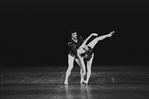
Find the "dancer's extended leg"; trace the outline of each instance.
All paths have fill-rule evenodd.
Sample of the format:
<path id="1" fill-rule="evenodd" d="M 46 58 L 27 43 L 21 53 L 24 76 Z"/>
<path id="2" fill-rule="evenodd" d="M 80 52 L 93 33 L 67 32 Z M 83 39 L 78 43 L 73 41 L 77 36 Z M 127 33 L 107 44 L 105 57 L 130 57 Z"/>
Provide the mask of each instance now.
<path id="1" fill-rule="evenodd" d="M 71 71 L 73 67 L 74 58 L 76 57 L 69 55 L 68 56 L 68 70 L 67 68 L 65 79 L 64 84 L 68 84 L 68 79 L 71 73 Z"/>
<path id="2" fill-rule="evenodd" d="M 88 61 L 87 62 L 87 79 L 83 82 L 87 84 L 88 84 L 91 74 L 91 68 L 94 56 L 94 52 L 90 60 Z"/>
<path id="3" fill-rule="evenodd" d="M 101 36 L 97 37 L 88 44 L 87 46 L 90 46 L 93 50 L 94 47 L 98 42 L 99 41 L 104 39 L 108 37 L 111 37 L 113 33 L 115 33 L 113 30 L 112 32 L 106 35 Z"/>

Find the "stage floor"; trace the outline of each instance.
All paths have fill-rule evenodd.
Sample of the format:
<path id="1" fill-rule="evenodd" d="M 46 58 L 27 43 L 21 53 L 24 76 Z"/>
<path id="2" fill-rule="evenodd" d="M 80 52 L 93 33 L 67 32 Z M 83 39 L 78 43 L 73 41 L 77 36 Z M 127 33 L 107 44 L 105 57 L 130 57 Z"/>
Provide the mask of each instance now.
<path id="1" fill-rule="evenodd" d="M 149 97 L 149 68 L 145 67 L 100 67 L 94 66 L 92 69 L 92 73 L 89 84 L 87 85 L 78 83 L 80 82 L 80 75 L 79 68 L 74 68 L 71 75 L 69 79 L 69 85 L 65 85 L 63 84 L 65 75 L 66 67 L 61 66 L 61 68 L 53 68 L 49 67 L 45 68 L 28 68 L 6 69 L 1 69 L 0 78 L 0 98 L 3 99 L 148 99 Z"/>

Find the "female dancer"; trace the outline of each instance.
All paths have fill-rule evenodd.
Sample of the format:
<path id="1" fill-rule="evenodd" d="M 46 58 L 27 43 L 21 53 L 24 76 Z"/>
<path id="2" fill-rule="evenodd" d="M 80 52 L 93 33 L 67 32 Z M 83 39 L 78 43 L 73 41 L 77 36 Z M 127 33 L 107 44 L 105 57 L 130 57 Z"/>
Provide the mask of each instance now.
<path id="1" fill-rule="evenodd" d="M 68 44 L 71 48 L 71 49 L 68 55 L 68 68 L 66 72 L 66 76 L 65 79 L 64 84 L 68 84 L 68 79 L 71 73 L 72 67 L 73 69 L 73 64 L 74 60 L 77 62 L 80 67 L 81 80 L 80 83 L 84 83 L 83 82 L 87 84 L 89 80 L 91 73 L 91 66 L 94 55 L 92 51 L 92 50 L 99 40 L 103 40 L 104 38 L 112 36 L 112 33 L 108 34 L 109 35 L 104 35 L 96 38 L 87 45 L 86 44 L 89 39 L 93 36 L 99 36 L 95 33 L 92 33 L 83 43 L 83 40 L 81 36 L 77 37 L 77 33 L 76 31 L 72 31 L 72 35 L 71 42 L 68 43 Z M 86 73 L 85 65 L 83 59 L 87 60 L 87 68 L 88 72 L 87 73 L 87 77 L 86 81 L 84 81 L 84 77 Z"/>
<path id="2" fill-rule="evenodd" d="M 83 69 L 84 72 L 80 72 L 82 73 L 81 76 L 82 80 L 81 78 L 81 82 L 83 82 L 87 84 L 88 84 L 90 78 L 91 72 L 91 67 L 94 55 L 94 54 L 92 50 L 98 42 L 99 41 L 104 39 L 108 37 L 111 37 L 115 31 L 112 31 L 112 32 L 106 35 L 101 36 L 97 37 L 88 44 L 86 44 L 88 40 L 90 37 L 86 39 L 78 49 L 77 52 L 77 56 L 78 56 L 81 63 L 81 65 Z M 87 62 L 87 77 L 85 81 L 84 79 L 84 75 L 85 77 L 86 71 L 85 64 L 83 60 L 86 60 Z M 97 34 L 91 33 L 97 36 Z"/>

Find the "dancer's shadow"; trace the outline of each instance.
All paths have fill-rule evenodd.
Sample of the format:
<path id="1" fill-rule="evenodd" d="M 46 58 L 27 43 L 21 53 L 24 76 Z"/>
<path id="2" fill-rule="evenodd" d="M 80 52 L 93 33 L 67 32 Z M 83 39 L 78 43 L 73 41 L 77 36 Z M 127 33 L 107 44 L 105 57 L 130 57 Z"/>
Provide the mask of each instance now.
<path id="1" fill-rule="evenodd" d="M 91 91 L 91 87 L 88 85 L 83 84 L 79 85 L 79 87 L 74 86 L 70 85 L 65 85 L 66 97 L 66 99 L 78 99 L 76 98 L 83 99 L 91 99 L 92 98 Z"/>

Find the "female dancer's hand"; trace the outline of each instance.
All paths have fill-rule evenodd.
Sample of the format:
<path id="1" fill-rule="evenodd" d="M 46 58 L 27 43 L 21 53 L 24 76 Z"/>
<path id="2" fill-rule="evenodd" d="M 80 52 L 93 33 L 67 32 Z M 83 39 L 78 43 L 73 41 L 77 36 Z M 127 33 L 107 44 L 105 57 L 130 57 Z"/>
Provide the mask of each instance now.
<path id="1" fill-rule="evenodd" d="M 98 36 L 98 34 L 97 33 L 93 33 L 90 35 L 94 36 Z"/>

